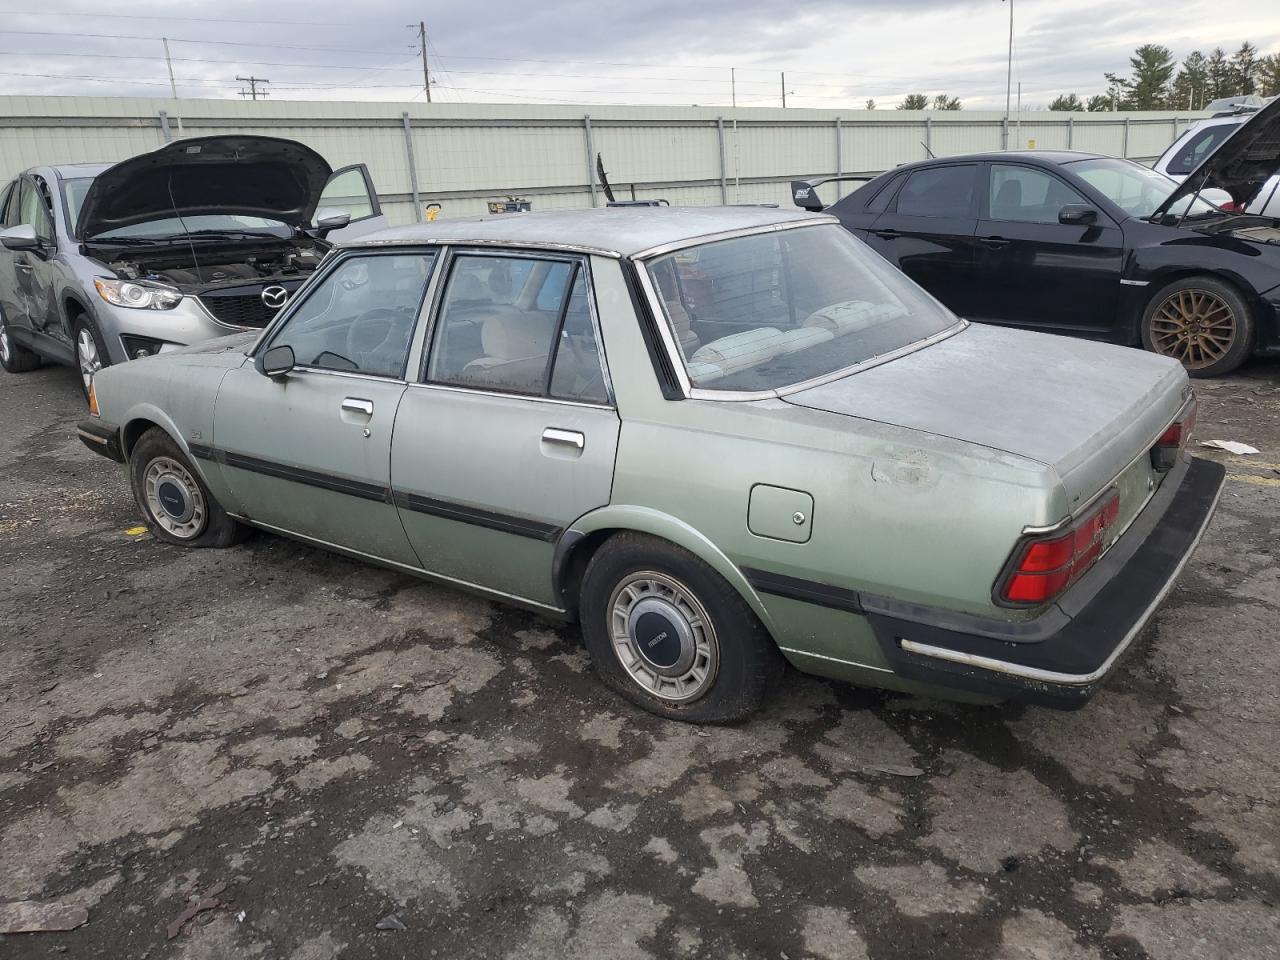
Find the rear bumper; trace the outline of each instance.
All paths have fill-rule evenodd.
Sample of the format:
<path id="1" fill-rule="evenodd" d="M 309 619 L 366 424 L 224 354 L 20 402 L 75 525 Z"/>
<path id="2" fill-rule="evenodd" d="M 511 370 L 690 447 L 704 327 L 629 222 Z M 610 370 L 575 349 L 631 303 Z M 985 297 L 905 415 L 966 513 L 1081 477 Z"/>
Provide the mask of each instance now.
<path id="1" fill-rule="evenodd" d="M 77 434 L 84 445 L 94 452 L 120 463 L 125 462 L 119 429 L 95 419 L 81 421 L 77 426 Z"/>
<path id="2" fill-rule="evenodd" d="M 934 609 L 862 594 L 860 603 L 889 665 L 897 675 L 919 682 L 990 696 L 1068 709 L 1081 706 L 1096 692 L 1121 659 L 1173 585 L 1213 516 L 1224 480 L 1224 466 L 1193 457 L 1178 464 L 1131 528 L 1063 599 L 1032 621 L 1010 622 Z"/>

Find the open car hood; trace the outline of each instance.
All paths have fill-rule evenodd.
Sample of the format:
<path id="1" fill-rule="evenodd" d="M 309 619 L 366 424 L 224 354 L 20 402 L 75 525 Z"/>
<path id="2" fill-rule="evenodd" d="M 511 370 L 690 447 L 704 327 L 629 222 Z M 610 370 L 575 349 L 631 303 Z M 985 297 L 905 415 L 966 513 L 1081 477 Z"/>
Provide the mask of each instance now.
<path id="1" fill-rule="evenodd" d="M 1150 218 L 1156 221 L 1168 213 L 1176 202 L 1197 192 L 1212 188 L 1225 190 L 1242 209 L 1254 199 L 1268 179 L 1280 171 L 1280 97 L 1259 111 L 1218 146 L 1166 199 Z"/>
<path id="2" fill-rule="evenodd" d="M 86 194 L 77 223 L 76 238 L 84 242 L 116 229 L 175 216 L 239 215 L 269 218 L 300 227 L 310 223 L 322 192 L 332 172 L 328 163 L 315 150 L 295 141 L 272 137 L 232 135 L 182 139 L 114 165 L 97 176 Z"/>

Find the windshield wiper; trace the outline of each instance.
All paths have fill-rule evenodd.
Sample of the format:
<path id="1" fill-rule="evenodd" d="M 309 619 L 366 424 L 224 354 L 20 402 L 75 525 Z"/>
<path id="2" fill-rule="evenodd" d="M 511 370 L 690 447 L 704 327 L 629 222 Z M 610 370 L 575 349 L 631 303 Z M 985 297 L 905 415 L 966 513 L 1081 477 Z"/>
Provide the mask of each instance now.
<path id="1" fill-rule="evenodd" d="M 212 238 L 242 238 L 273 239 L 277 240 L 285 239 L 274 233 L 240 230 L 217 230 L 207 229 L 192 231 L 181 236 Z"/>

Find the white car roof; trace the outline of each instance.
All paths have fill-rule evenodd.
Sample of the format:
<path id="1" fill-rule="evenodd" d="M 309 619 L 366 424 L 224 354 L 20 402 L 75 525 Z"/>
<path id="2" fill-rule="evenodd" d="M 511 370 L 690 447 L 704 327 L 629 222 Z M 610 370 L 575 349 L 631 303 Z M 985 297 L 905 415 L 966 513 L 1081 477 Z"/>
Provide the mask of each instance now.
<path id="1" fill-rule="evenodd" d="M 506 214 L 441 220 L 393 228 L 361 236 L 343 246 L 454 242 L 565 249 L 621 257 L 633 257 L 665 247 L 725 234 L 809 222 L 838 222 L 832 217 L 797 210 L 754 206 L 710 206 L 706 207 L 622 207 Z"/>

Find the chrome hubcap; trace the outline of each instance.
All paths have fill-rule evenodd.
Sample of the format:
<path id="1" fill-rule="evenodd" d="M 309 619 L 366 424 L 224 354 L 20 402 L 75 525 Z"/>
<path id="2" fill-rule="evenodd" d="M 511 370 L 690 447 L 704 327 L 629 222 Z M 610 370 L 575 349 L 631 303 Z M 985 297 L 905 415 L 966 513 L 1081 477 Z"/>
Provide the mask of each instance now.
<path id="1" fill-rule="evenodd" d="M 82 328 L 77 337 L 77 352 L 80 369 L 86 393 L 91 385 L 94 374 L 103 367 L 96 343 L 91 332 L 86 328 Z"/>
<path id="2" fill-rule="evenodd" d="M 717 677 L 719 654 L 718 642 L 709 617 L 693 593 L 678 580 L 653 571 L 644 571 L 627 576 L 615 589 L 610 600 L 610 633 L 615 654 L 631 679 L 647 692 L 669 702 L 688 702 L 705 694 Z"/>
<path id="3" fill-rule="evenodd" d="M 171 535 L 183 539 L 190 539 L 199 535 L 204 526 L 206 515 L 205 501 L 198 485 L 190 473 L 183 465 L 169 457 L 159 457 L 149 462 L 144 475 L 144 492 L 148 511 L 159 526 Z"/>
<path id="4" fill-rule="evenodd" d="M 1170 296 L 1156 310 L 1151 319 L 1152 344 L 1156 352 L 1180 360 L 1187 368 L 1196 369 L 1208 366 L 1224 357 L 1234 341 L 1236 327 L 1234 313 L 1225 301 L 1212 292 L 1193 288 L 1179 291 Z"/>

